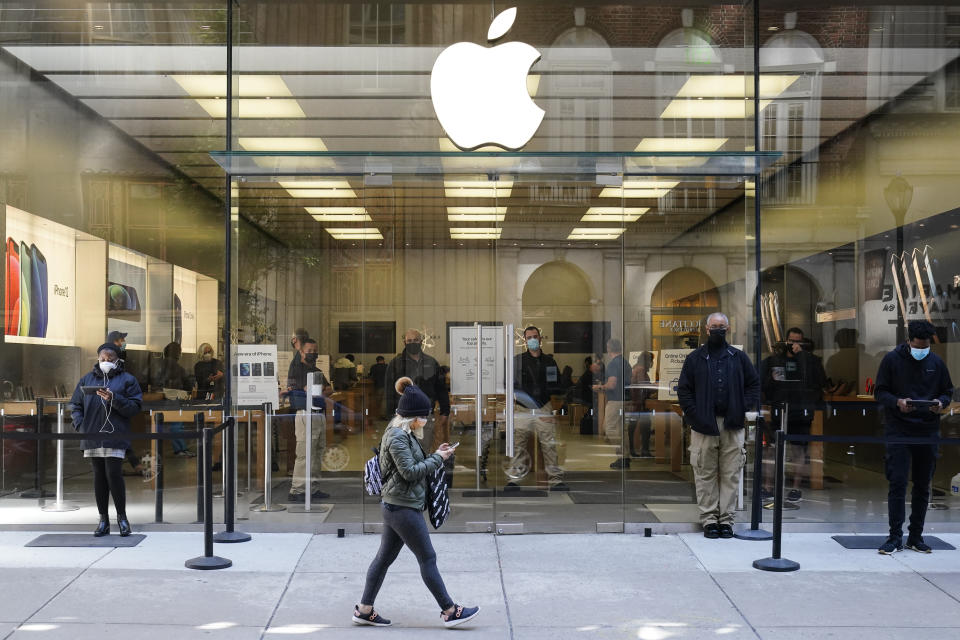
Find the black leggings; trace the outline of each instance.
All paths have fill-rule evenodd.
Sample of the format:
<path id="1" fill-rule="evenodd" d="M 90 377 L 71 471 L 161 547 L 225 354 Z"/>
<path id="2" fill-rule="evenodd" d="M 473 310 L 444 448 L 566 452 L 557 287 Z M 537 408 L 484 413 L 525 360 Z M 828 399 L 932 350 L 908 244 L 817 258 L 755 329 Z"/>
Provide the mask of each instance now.
<path id="1" fill-rule="evenodd" d="M 101 516 L 108 516 L 109 495 L 112 495 L 118 516 L 125 516 L 125 486 L 122 471 L 123 459 L 111 457 L 92 457 L 91 461 L 94 473 L 94 485 L 95 495 L 98 511 Z"/>

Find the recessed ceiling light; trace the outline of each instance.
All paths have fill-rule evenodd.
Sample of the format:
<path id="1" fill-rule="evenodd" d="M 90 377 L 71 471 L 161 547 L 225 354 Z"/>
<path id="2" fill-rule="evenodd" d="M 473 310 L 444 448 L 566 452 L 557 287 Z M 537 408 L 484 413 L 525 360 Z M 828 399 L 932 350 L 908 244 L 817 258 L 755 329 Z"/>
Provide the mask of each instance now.
<path id="1" fill-rule="evenodd" d="M 199 29 L 200 28 L 202 30 L 210 30 L 212 26 L 208 25 L 200 25 Z"/>
<path id="2" fill-rule="evenodd" d="M 701 100 L 673 99 L 664 110 L 660 117 L 666 119 L 731 119 L 749 117 L 752 113 L 752 103 L 739 100 L 709 99 Z M 760 100 L 760 107 L 761 111 L 770 104 L 771 100 Z"/>
<path id="3" fill-rule="evenodd" d="M 452 222 L 501 222 L 505 219 L 506 209 L 505 205 L 504 207 L 447 207 L 448 220 Z"/>
<path id="4" fill-rule="evenodd" d="M 728 138 L 643 138 L 634 150 L 638 152 L 711 152 L 719 150 L 728 140 Z"/>
<path id="5" fill-rule="evenodd" d="M 296 151 L 317 152 L 324 152 L 328 150 L 321 138 L 315 137 L 311 138 L 283 137 L 239 137 L 238 141 L 241 147 L 248 151 L 263 152 L 269 152 L 273 151 L 280 152 Z"/>
<path id="6" fill-rule="evenodd" d="M 368 222 L 372 220 L 367 210 L 363 207 L 305 207 L 305 209 L 317 222 Z"/>
<path id="7" fill-rule="evenodd" d="M 326 231 L 337 240 L 382 240 L 383 236 L 377 228 L 327 228 Z"/>
<path id="8" fill-rule="evenodd" d="M 450 227 L 450 237 L 453 239 L 499 239 L 501 235 L 502 230 L 494 227 Z"/>
<path id="9" fill-rule="evenodd" d="M 456 179 L 444 180 L 445 194 L 447 198 L 506 198 L 510 196 L 512 190 L 513 182 L 503 180 L 491 181 L 484 176 L 480 176 L 474 179 Z"/>
<path id="10" fill-rule="evenodd" d="M 235 96 L 240 97 L 292 97 L 292 94 L 280 75 L 238 75 L 237 79 Z M 191 97 L 226 97 L 226 76 L 221 74 L 209 75 L 197 74 L 195 75 L 170 75 Z"/>
<path id="11" fill-rule="evenodd" d="M 93 25 L 93 30 L 103 30 L 105 26 L 101 25 Z"/>
<path id="12" fill-rule="evenodd" d="M 753 77 L 749 75 L 717 75 L 693 75 L 688 78 L 677 94 L 677 98 L 692 97 L 717 98 L 742 98 L 752 96 L 753 92 Z M 760 98 L 776 98 L 799 79 L 800 75 L 761 74 L 759 80 Z"/>
<path id="13" fill-rule="evenodd" d="M 580 222 L 635 222 L 645 213 L 649 211 L 649 207 L 631 208 L 607 207 L 591 207 L 587 211 L 581 218 Z"/>
<path id="14" fill-rule="evenodd" d="M 611 227 L 607 228 L 579 227 L 575 227 L 570 233 L 567 238 L 569 240 L 610 240 L 619 238 L 624 233 L 624 229 Z"/>
<path id="15" fill-rule="evenodd" d="M 263 98 L 257 99 L 241 98 L 237 100 L 238 106 L 238 117 L 242 119 L 286 119 L 305 118 L 306 116 L 295 99 L 275 99 Z M 226 118 L 227 101 L 219 98 L 197 98 L 196 102 L 213 118 Z"/>

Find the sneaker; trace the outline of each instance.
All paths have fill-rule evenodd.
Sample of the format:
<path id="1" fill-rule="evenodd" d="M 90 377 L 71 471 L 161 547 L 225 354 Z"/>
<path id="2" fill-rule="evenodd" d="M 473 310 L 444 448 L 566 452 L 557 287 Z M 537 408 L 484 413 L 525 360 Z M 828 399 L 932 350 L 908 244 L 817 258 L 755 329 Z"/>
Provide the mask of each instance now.
<path id="1" fill-rule="evenodd" d="M 305 502 L 305 493 L 289 493 L 287 499 L 287 503 L 296 503 L 301 504 Z"/>
<path id="2" fill-rule="evenodd" d="M 891 555 L 895 552 L 903 550 L 902 538 L 890 535 L 887 539 L 878 549 L 878 553 L 885 555 Z"/>
<path id="3" fill-rule="evenodd" d="M 555 484 L 551 486 L 549 490 L 552 492 L 569 492 L 570 490 L 568 485 L 561 481 L 561 482 Z"/>
<path id="4" fill-rule="evenodd" d="M 630 459 L 626 458 L 620 458 L 613 462 L 609 465 L 611 469 L 630 469 Z"/>
<path id="5" fill-rule="evenodd" d="M 441 612 L 441 618 L 445 627 L 449 628 L 458 626 L 476 617 L 480 611 L 479 607 L 465 607 L 461 605 L 454 605 L 454 611 L 448 614 Z"/>
<path id="6" fill-rule="evenodd" d="M 790 502 L 799 502 L 802 498 L 802 492 L 798 489 L 793 489 L 788 492 L 786 500 Z"/>
<path id="7" fill-rule="evenodd" d="M 728 524 L 720 524 L 719 527 L 719 534 L 720 538 L 727 539 L 734 537 L 734 533 L 732 525 Z"/>
<path id="8" fill-rule="evenodd" d="M 924 542 L 922 536 L 912 537 L 912 536 L 907 539 L 906 548 L 922 553 L 928 554 L 932 553 L 931 547 Z"/>
<path id="9" fill-rule="evenodd" d="M 353 613 L 352 620 L 355 624 L 382 627 L 391 626 L 391 621 L 380 616 L 373 608 L 369 614 L 364 614 L 359 611 L 359 607 L 355 606 Z"/>
<path id="10" fill-rule="evenodd" d="M 716 539 L 720 538 L 720 526 L 716 523 L 708 523 L 703 526 L 703 534 L 705 538 L 712 539 Z"/>

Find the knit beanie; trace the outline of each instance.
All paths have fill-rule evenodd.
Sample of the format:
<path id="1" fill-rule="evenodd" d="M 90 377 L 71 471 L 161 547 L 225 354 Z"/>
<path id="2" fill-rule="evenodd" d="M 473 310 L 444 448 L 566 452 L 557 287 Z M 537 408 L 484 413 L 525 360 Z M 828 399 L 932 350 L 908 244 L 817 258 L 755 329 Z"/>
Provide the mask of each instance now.
<path id="1" fill-rule="evenodd" d="M 119 358 L 120 353 L 120 349 L 112 342 L 107 342 L 109 343 L 105 343 L 98 347 L 97 354 L 105 350 L 113 351 Z"/>
<path id="2" fill-rule="evenodd" d="M 428 397 L 418 386 L 414 384 L 411 378 L 405 376 L 398 379 L 395 385 L 396 392 L 401 395 L 396 412 L 400 417 L 426 417 L 430 414 L 432 407 L 432 403 Z"/>

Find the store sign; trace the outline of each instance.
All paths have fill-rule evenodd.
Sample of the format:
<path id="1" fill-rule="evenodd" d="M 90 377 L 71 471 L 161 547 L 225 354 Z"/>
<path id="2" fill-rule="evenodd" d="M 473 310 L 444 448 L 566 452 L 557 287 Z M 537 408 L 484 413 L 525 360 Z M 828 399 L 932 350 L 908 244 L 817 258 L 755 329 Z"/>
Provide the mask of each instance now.
<path id="1" fill-rule="evenodd" d="M 512 42 L 488 48 L 467 42 L 459 42 L 443 50 L 436 60 L 431 73 L 431 97 L 437 117 L 450 139 L 459 147 L 466 150 L 492 144 L 509 149 L 520 149 L 530 140 L 542 122 L 545 112 L 531 100 L 527 87 L 527 76 L 531 67 L 540 57 L 540 52 L 523 42 Z M 488 32 L 488 40 L 493 41 L 504 35 L 512 26 L 516 16 L 516 8 L 510 8 L 499 14 L 493 21 Z"/>
<path id="2" fill-rule="evenodd" d="M 505 394 L 504 344 L 504 331 L 502 326 L 483 326 L 481 343 L 482 367 L 478 367 L 477 356 L 477 333 L 475 327 L 449 327 L 449 335 L 451 374 L 451 393 L 455 395 L 476 395 L 478 369 L 482 371 L 482 394 Z"/>
<path id="3" fill-rule="evenodd" d="M 236 384 L 236 401 L 239 406 L 247 406 L 261 405 L 266 402 L 271 402 L 274 408 L 279 407 L 279 398 L 277 374 L 277 345 L 235 345 L 233 353 L 234 369 L 233 373 Z"/>
<path id="4" fill-rule="evenodd" d="M 702 319 L 700 315 L 694 316 L 670 315 L 658 315 L 656 314 L 652 316 L 654 335 L 658 336 L 681 335 L 699 335 L 701 326 Z"/>
<path id="5" fill-rule="evenodd" d="M 686 358 L 693 350 L 691 349 L 665 349 L 660 352 L 659 374 L 658 378 L 660 385 L 658 399 L 675 401 L 678 399 L 677 392 L 677 388 L 681 371 Z"/>

